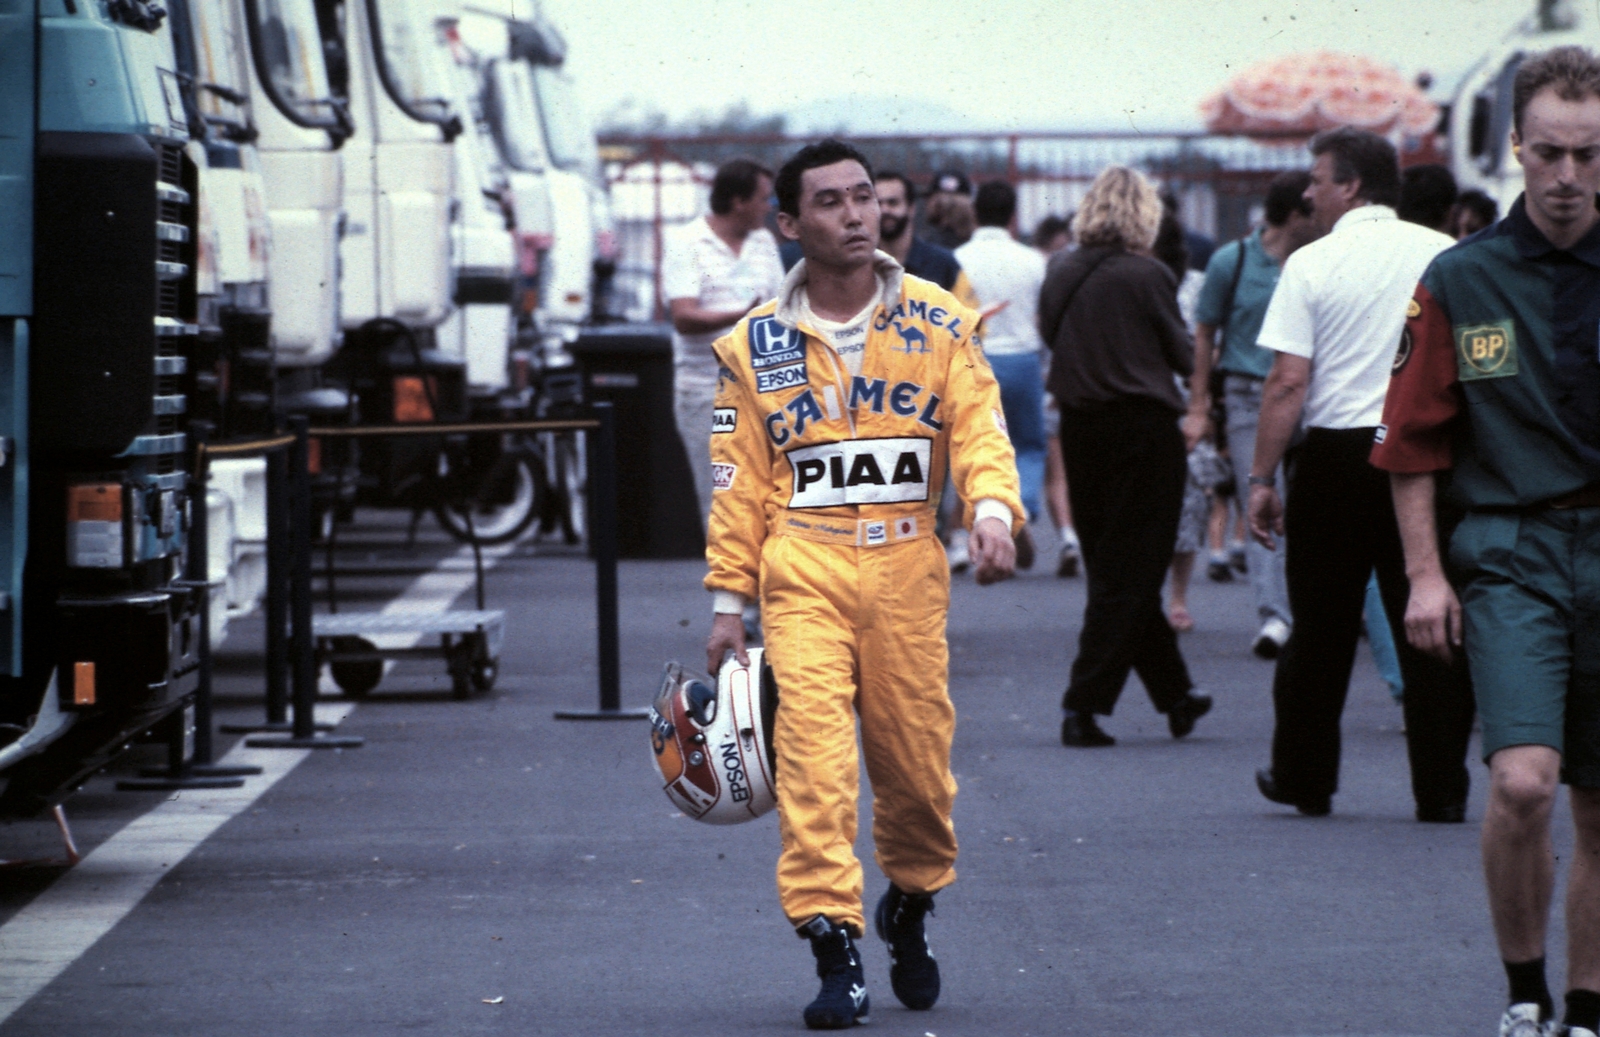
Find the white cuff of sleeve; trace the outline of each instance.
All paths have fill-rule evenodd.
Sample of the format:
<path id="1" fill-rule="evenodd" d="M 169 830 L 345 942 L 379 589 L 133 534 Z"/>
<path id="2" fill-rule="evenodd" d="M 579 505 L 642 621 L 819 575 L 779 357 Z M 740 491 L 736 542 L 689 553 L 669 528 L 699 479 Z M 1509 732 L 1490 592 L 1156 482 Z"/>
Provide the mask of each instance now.
<path id="1" fill-rule="evenodd" d="M 716 589 L 713 593 L 713 608 L 714 614 L 742 614 L 746 604 L 746 598 L 737 592 Z"/>
<path id="2" fill-rule="evenodd" d="M 998 518 L 1005 526 L 1008 531 L 1012 528 L 1013 513 L 1007 505 L 998 499 L 986 498 L 978 501 L 974 508 L 974 525 L 979 521 L 985 518 Z"/>

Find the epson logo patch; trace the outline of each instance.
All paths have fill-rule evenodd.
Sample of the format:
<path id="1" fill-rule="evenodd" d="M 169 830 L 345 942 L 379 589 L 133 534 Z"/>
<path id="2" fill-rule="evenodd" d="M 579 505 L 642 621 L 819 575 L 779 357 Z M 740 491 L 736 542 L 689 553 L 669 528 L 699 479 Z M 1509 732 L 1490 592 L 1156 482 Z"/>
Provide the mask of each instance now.
<path id="1" fill-rule="evenodd" d="M 736 431 L 738 412 L 736 408 L 714 408 L 712 419 L 712 430 L 713 434 L 722 433 L 731 433 Z"/>
<path id="2" fill-rule="evenodd" d="M 914 437 L 841 441 L 793 450 L 786 453 L 793 472 L 792 492 L 788 507 L 797 509 L 928 500 L 932 439 Z"/>
<path id="3" fill-rule="evenodd" d="M 802 363 L 770 370 L 756 372 L 757 393 L 766 393 L 805 385 L 807 381 L 806 365 Z"/>

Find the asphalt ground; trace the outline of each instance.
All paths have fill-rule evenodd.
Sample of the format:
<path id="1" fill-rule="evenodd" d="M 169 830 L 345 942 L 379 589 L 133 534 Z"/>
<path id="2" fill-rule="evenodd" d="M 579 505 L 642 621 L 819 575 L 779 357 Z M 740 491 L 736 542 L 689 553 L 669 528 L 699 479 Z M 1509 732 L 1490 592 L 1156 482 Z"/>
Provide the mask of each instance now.
<path id="1" fill-rule="evenodd" d="M 775 895 L 776 817 L 726 829 L 683 819 L 659 789 L 643 722 L 557 722 L 552 711 L 596 703 L 592 564 L 570 548 L 526 543 L 489 574 L 490 606 L 508 609 L 508 638 L 497 687 L 485 698 L 453 702 L 441 663 L 403 662 L 338 728 L 367 739 L 360 750 L 314 753 L 162 876 L 132 911 L 2 1024 L 0 1035 L 550 1034 L 611 1036 L 795 1033 L 816 985 L 809 951 L 783 921 Z M 1197 581 L 1190 598 L 1198 629 L 1181 640 L 1196 680 L 1218 703 L 1188 739 L 1175 743 L 1134 678 L 1106 728 L 1120 744 L 1100 751 L 1059 745 L 1059 700 L 1083 608 L 1083 580 L 1060 580 L 1043 568 L 990 589 L 958 578 L 950 620 L 960 880 L 941 896 L 929 930 L 945 981 L 933 1012 L 906 1012 L 889 992 L 887 952 L 870 935 L 864 943 L 874 1033 L 901 1035 L 1458 1035 L 1492 1033 L 1505 991 L 1486 914 L 1476 849 L 1485 772 L 1478 765 L 1467 825 L 1420 825 L 1413 820 L 1399 711 L 1361 650 L 1344 725 L 1345 768 L 1332 817 L 1312 820 L 1261 800 L 1251 781 L 1271 735 L 1270 666 L 1248 654 L 1254 623 L 1247 584 Z M 635 561 L 621 565 L 623 705 L 644 705 L 668 659 L 701 660 L 709 610 L 698 562 Z M 407 552 L 392 520 L 363 514 L 343 557 L 364 570 L 339 581 L 349 607 L 377 607 L 453 549 L 435 532 Z M 113 792 L 114 772 L 95 779 L 67 805 L 83 850 L 90 851 L 166 796 Z M 240 621 L 219 654 L 221 719 L 260 716 L 260 621 Z M 0 955 L 10 919 L 63 874 L 50 868 L 0 874 Z M 0 826 L 0 857 L 54 852 L 54 827 L 43 820 Z M 159 756 L 144 746 L 116 765 L 119 773 Z M 869 907 L 886 883 L 868 860 Z M 1557 853 L 1569 855 L 1571 826 L 1561 821 Z M 868 810 L 858 853 L 870 858 Z M 1557 917 L 1549 946 L 1565 944 Z"/>

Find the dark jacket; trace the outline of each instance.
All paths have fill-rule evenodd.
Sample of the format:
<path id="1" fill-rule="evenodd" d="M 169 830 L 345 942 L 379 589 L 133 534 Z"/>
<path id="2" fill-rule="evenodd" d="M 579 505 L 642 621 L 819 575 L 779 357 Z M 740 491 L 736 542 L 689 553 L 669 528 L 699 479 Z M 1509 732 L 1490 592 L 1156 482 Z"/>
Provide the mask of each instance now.
<path id="1" fill-rule="evenodd" d="M 1176 301 L 1176 283 L 1170 270 L 1155 259 L 1126 252 L 1120 248 L 1092 247 L 1056 254 L 1049 264 L 1041 291 L 1039 309 L 1040 331 L 1053 353 L 1048 389 L 1063 408 L 1087 409 L 1138 397 L 1154 400 L 1180 413 L 1186 407 L 1173 378 L 1193 371 L 1193 346 Z"/>

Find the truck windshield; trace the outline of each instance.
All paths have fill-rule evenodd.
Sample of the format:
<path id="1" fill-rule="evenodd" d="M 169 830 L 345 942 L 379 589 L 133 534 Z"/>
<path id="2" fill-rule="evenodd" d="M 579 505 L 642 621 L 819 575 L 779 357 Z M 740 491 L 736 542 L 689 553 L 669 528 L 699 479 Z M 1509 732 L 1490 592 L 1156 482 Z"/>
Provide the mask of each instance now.
<path id="1" fill-rule="evenodd" d="M 439 61 L 439 48 L 432 28 L 424 23 L 411 3 L 395 3 L 391 0 L 367 0 L 368 17 L 373 29 L 373 49 L 380 81 L 395 104 L 416 121 L 446 126 L 454 121 Z"/>
<path id="2" fill-rule="evenodd" d="M 551 160 L 558 168 L 578 172 L 597 182 L 599 176 L 598 151 L 594 135 L 582 108 L 572 79 L 565 72 L 546 66 L 537 66 L 532 69 L 545 138 Z"/>
<path id="3" fill-rule="evenodd" d="M 186 40 L 174 39 L 181 70 L 194 80 L 197 107 L 203 120 L 226 135 L 248 133 L 248 125 L 242 107 L 249 94 L 244 69 L 239 63 L 239 56 L 245 52 L 239 26 L 231 15 L 232 9 L 205 3 L 196 4 L 181 2 L 173 5 L 175 32 L 179 21 L 176 13 L 181 12 L 189 29 Z"/>
<path id="4" fill-rule="evenodd" d="M 485 112 L 504 161 L 512 168 L 526 172 L 542 172 L 548 164 L 539 113 L 535 100 L 531 71 L 524 63 L 496 59 L 491 65 L 487 83 Z"/>
<path id="5" fill-rule="evenodd" d="M 244 0 L 250 24 L 251 51 L 262 86 L 274 104 L 291 122 L 307 128 L 333 129 L 343 124 L 329 86 L 312 0 Z"/>

